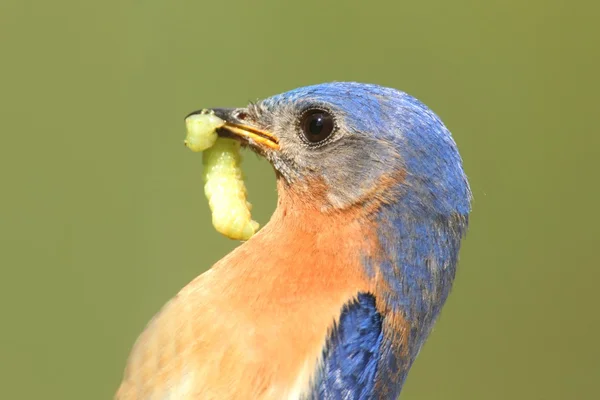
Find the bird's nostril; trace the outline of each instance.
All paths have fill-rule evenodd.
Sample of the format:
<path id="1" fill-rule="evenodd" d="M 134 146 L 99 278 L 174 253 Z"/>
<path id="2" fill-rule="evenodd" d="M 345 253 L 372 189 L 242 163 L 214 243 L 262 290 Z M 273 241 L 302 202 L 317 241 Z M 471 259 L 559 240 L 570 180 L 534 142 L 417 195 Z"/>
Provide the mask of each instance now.
<path id="1" fill-rule="evenodd" d="M 240 111 L 236 113 L 236 118 L 241 121 L 243 121 L 247 119 L 248 115 L 246 112 Z"/>

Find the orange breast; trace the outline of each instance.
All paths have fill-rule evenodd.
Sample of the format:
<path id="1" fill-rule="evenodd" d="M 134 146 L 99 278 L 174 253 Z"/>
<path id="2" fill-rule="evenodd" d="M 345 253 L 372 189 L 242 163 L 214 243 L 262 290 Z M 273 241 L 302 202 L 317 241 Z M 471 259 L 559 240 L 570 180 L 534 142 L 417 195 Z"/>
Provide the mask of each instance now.
<path id="1" fill-rule="evenodd" d="M 280 198 L 280 203 L 270 223 L 258 234 L 193 281 L 171 300 L 151 322 L 135 344 L 127 366 L 123 382 L 116 396 L 118 400 L 141 399 L 295 399 L 308 389 L 330 329 L 339 316 L 342 307 L 359 292 L 373 290 L 361 264 L 361 256 L 374 250 L 368 223 L 353 211 L 325 215 L 289 193 Z"/>

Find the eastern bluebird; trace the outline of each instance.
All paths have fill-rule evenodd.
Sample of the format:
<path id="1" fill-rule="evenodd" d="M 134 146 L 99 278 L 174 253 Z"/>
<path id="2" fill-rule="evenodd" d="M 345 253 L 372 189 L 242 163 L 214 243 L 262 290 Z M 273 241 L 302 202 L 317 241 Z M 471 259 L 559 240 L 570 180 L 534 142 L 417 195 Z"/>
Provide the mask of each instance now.
<path id="1" fill-rule="evenodd" d="M 266 158 L 273 166 L 277 175 L 278 205 L 270 221 L 263 229 L 186 286 L 153 318 L 137 341 L 129 359 L 116 399 L 394 399 L 399 395 L 408 372 L 446 300 L 454 279 L 460 245 L 467 228 L 471 194 L 455 142 L 439 118 L 421 102 L 403 92 L 375 85 L 337 82 L 299 88 L 238 109 L 215 109 L 215 113 L 227 122 L 217 133 L 239 139 L 243 144 Z"/>

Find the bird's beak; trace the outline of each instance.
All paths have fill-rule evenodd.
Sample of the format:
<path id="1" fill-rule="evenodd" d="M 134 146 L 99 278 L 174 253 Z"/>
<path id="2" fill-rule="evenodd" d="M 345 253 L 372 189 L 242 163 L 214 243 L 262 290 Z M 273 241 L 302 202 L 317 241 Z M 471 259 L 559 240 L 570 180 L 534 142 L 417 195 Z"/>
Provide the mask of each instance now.
<path id="1" fill-rule="evenodd" d="M 237 117 L 239 109 L 230 108 L 212 108 L 213 114 L 226 122 L 222 127 L 217 129 L 218 136 L 235 138 L 256 147 L 260 150 L 279 150 L 279 139 L 271 133 L 253 126 L 246 124 Z M 203 111 L 196 111 L 189 114 L 186 118 L 196 114 L 199 114 Z"/>

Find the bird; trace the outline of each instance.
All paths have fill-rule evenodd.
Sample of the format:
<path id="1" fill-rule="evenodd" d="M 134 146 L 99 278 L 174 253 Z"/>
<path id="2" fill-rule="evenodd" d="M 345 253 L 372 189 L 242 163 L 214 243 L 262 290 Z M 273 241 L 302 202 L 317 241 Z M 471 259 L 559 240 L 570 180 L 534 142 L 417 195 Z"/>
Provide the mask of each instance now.
<path id="1" fill-rule="evenodd" d="M 278 203 L 267 225 L 187 285 L 152 318 L 133 346 L 115 400 L 147 399 L 398 399 L 412 364 L 429 335 L 453 286 L 460 248 L 468 227 L 472 196 L 459 151 L 447 127 L 429 107 L 405 92 L 376 84 L 336 81 L 297 88 L 238 108 L 215 108 L 211 110 L 226 123 L 217 132 L 219 136 L 233 138 L 269 161 L 276 174 Z"/>

